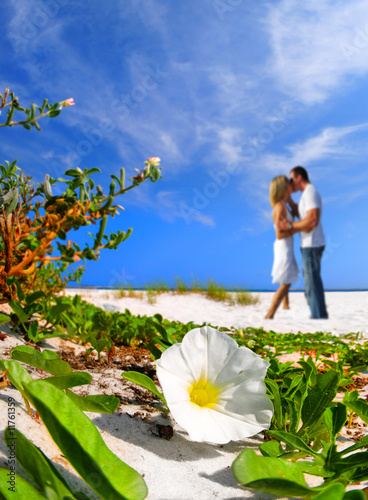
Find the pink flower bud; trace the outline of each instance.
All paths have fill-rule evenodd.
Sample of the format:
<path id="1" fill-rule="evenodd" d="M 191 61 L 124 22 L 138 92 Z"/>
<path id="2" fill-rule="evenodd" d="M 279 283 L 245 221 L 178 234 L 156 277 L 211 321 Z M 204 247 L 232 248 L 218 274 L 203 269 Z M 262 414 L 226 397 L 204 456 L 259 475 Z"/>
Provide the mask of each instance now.
<path id="1" fill-rule="evenodd" d="M 61 107 L 66 107 L 70 106 L 75 105 L 74 100 L 73 98 L 70 98 L 66 99 L 67 100 L 61 102 Z"/>
<path id="2" fill-rule="evenodd" d="M 155 167 L 158 166 L 159 166 L 161 159 L 158 157 L 149 157 L 147 161 L 151 162 Z"/>

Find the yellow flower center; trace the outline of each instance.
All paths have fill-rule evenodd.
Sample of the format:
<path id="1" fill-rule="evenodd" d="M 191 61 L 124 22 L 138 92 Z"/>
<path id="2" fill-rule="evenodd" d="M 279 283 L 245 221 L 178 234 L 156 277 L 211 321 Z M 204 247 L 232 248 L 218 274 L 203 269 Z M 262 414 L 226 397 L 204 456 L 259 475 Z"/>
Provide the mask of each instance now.
<path id="1" fill-rule="evenodd" d="M 201 407 L 211 408 L 216 405 L 219 392 L 217 388 L 211 384 L 205 379 L 200 379 L 192 385 L 189 391 L 190 399 L 192 403 L 196 404 Z"/>

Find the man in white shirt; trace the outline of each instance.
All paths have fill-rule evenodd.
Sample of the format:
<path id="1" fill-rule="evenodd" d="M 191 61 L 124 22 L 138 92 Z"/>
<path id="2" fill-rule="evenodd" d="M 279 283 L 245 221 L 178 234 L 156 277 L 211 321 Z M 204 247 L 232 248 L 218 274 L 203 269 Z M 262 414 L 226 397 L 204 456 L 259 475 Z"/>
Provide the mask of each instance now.
<path id="1" fill-rule="evenodd" d="M 289 231 L 293 233 L 300 232 L 302 257 L 303 275 L 305 286 L 305 295 L 311 311 L 311 318 L 317 319 L 321 318 L 328 319 L 328 314 L 326 308 L 323 285 L 321 277 L 321 264 L 322 256 L 325 246 L 325 238 L 321 222 L 322 208 L 322 201 L 320 196 L 314 186 L 310 183 L 307 171 L 302 166 L 297 166 L 292 169 L 290 173 L 290 182 L 293 188 L 293 192 L 302 191 L 302 195 L 299 204 L 294 203 L 291 197 L 289 202 L 293 215 L 298 217 L 300 221 L 290 222 L 284 220 L 279 222 L 280 230 Z"/>

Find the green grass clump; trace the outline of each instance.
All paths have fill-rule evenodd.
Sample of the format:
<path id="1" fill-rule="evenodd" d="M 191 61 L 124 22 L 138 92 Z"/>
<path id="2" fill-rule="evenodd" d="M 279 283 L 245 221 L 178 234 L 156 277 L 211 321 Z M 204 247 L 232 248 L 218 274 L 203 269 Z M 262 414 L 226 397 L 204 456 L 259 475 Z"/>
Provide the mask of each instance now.
<path id="1" fill-rule="evenodd" d="M 157 294 L 170 292 L 172 290 L 171 289 L 167 282 L 163 280 L 159 280 L 161 281 L 155 281 L 151 283 L 148 283 L 144 288 L 147 290 L 155 291 Z"/>
<path id="2" fill-rule="evenodd" d="M 176 293 L 188 293 L 188 287 L 185 281 L 178 277 L 176 277 L 176 284 L 175 289 Z"/>
<path id="3" fill-rule="evenodd" d="M 180 294 L 197 293 L 204 294 L 206 298 L 220 302 L 226 302 L 230 305 L 238 305 L 245 306 L 259 303 L 259 297 L 254 295 L 249 291 L 239 288 L 236 293 L 230 291 L 224 286 L 217 283 L 212 279 L 207 280 L 204 284 L 198 279 L 193 277 L 189 286 L 183 278 L 175 277 L 175 284 L 173 288 L 164 280 L 149 282 L 143 287 L 146 292 L 147 299 L 150 304 L 157 303 L 157 294 L 166 293 L 173 293 Z M 124 287 L 123 284 L 117 284 L 115 292 L 115 297 L 120 298 L 129 297 L 143 299 L 144 295 L 142 291 L 134 290 L 132 286 Z"/>
<path id="4" fill-rule="evenodd" d="M 236 293 L 235 298 L 235 302 L 236 304 L 244 306 L 258 304 L 259 302 L 259 296 L 255 296 L 250 292 L 241 290 Z"/>
<path id="5" fill-rule="evenodd" d="M 119 298 L 118 299 L 127 297 L 132 298 L 136 298 L 142 300 L 144 295 L 142 291 L 136 290 L 135 290 L 131 284 L 126 287 L 125 288 L 123 284 L 118 284 L 114 290 L 114 294 L 115 298 Z"/>
<path id="6" fill-rule="evenodd" d="M 226 301 L 231 301 L 232 297 L 230 293 L 226 290 L 226 288 L 221 285 L 217 284 L 214 280 L 210 279 L 207 283 L 207 285 L 205 295 L 209 299 L 223 302 Z"/>
<path id="7" fill-rule="evenodd" d="M 148 303 L 153 304 L 155 304 L 157 301 L 157 294 L 159 293 L 151 289 L 153 288 L 148 288 L 146 289 L 147 299 Z"/>

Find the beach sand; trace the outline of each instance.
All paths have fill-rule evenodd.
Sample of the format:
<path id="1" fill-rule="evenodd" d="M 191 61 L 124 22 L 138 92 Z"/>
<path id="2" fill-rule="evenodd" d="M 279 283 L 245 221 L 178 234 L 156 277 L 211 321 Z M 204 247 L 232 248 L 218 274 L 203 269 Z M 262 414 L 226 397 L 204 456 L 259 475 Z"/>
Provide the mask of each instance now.
<path id="1" fill-rule="evenodd" d="M 244 498 L 270 499 L 274 496 L 243 489 L 235 480 L 231 471 L 231 464 L 242 450 L 249 447 L 257 448 L 263 440 L 262 434 L 236 443 L 221 445 L 192 442 L 185 431 L 171 420 L 157 412 L 146 411 L 143 402 L 126 404 L 134 399 L 133 385 L 121 378 L 122 369 L 118 367 L 90 371 L 93 382 L 78 391 L 84 394 L 115 394 L 125 401 L 113 415 L 86 413 L 99 430 L 108 447 L 120 458 L 143 475 L 148 487 L 148 500 L 208 500 L 213 499 L 232 500 Z M 178 295 L 167 293 L 157 295 L 155 304 L 149 304 L 146 297 L 141 300 L 134 298 L 117 299 L 111 291 L 84 289 L 68 289 L 67 294 L 79 293 L 87 300 L 110 311 L 129 309 L 133 314 L 148 315 L 159 313 L 168 319 L 184 322 L 206 323 L 216 326 L 243 328 L 250 326 L 283 333 L 312 332 L 323 331 L 338 334 L 361 332 L 365 337 L 368 333 L 368 292 L 327 292 L 326 298 L 330 320 L 311 320 L 303 293 L 290 293 L 290 310 L 279 309 L 274 320 L 263 320 L 272 299 L 272 293 L 259 293 L 259 304 L 247 306 L 233 306 L 209 300 L 198 294 Z M 8 396 L 13 397 L 17 402 L 15 425 L 52 460 L 73 488 L 83 490 L 92 498 L 97 498 L 83 483 L 62 456 L 42 423 L 29 416 L 19 392 L 10 386 L 0 390 L 0 418 L 2 429 L 6 426 Z M 22 338 L 11 333 L 5 324 L 0 329 L 8 336 L 0 341 L 0 357 L 8 359 L 11 348 L 25 342 Z M 58 339 L 48 339 L 41 347 L 78 353 L 86 348 Z M 157 424 L 173 424 L 174 434 L 170 441 L 157 436 Z M 9 453 L 4 442 L 0 439 L 0 458 L 4 461 Z M 31 372 L 33 379 L 43 376 L 34 368 Z M 20 468 L 17 473 L 23 474 Z"/>
<path id="2" fill-rule="evenodd" d="M 154 297 L 157 302 L 149 304 L 145 291 L 143 300 L 127 297 L 119 299 L 113 291 L 93 289 L 70 289 L 66 292 L 71 295 L 76 294 L 83 294 L 84 298 L 98 306 L 112 310 L 123 310 L 127 308 L 135 315 L 153 315 L 159 312 L 166 319 L 186 323 L 190 321 L 199 324 L 207 323 L 213 326 L 219 326 L 240 328 L 253 327 L 282 333 L 315 332 L 330 332 L 336 335 L 353 332 L 361 332 L 368 335 L 368 292 L 364 291 L 352 292 L 326 292 L 326 301 L 329 319 L 325 320 L 310 319 L 310 312 L 303 292 L 293 292 L 289 294 L 290 309 L 284 310 L 281 305 L 272 320 L 264 319 L 272 300 L 273 292 L 253 293 L 259 300 L 258 304 L 246 306 L 232 305 L 222 302 L 215 302 L 198 293 L 181 294 L 165 293 L 159 294 Z"/>

